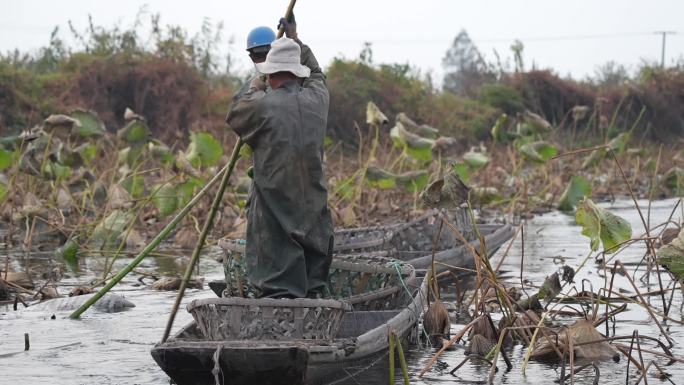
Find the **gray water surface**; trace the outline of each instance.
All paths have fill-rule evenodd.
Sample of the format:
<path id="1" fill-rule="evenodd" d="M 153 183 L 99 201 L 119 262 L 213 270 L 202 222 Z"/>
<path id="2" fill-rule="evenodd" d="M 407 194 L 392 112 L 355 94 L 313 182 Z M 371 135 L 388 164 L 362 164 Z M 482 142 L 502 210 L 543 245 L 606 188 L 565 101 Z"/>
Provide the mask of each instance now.
<path id="1" fill-rule="evenodd" d="M 0 384 L 168 384 L 169 380 L 152 359 L 150 350 L 161 338 L 176 292 L 159 292 L 140 284 L 135 276 L 129 276 L 114 290 L 134 303 L 137 307 L 118 313 L 104 313 L 94 310 L 87 311 L 80 320 L 69 320 L 67 311 L 53 314 L 29 309 L 14 312 L 10 306 L 0 306 Z M 577 267 L 589 252 L 588 238 L 582 236 L 572 217 L 558 212 L 537 216 L 525 224 L 524 278 L 537 285 L 560 267 L 552 257 L 562 256 L 568 266 Z M 467 363 L 453 376 L 448 372 L 464 358 L 462 347 L 446 352 L 435 367 L 420 378 L 416 375 L 436 351 L 425 347 L 413 347 L 407 352 L 411 384 L 485 383 L 489 372 L 488 364 Z M 525 376 L 520 372 L 525 348 L 519 344 L 508 351 L 514 368 L 506 373 L 504 362 L 499 358 L 495 384 L 551 384 L 559 378 L 560 370 L 557 366 L 530 361 Z M 659 330 L 646 311 L 630 303 L 629 310 L 619 315 L 616 327 L 617 335 L 630 335 L 635 328 L 642 335 L 659 337 Z M 518 286 L 523 242 L 517 238 L 501 267 L 507 284 Z M 619 364 L 611 361 L 600 364 L 600 384 L 605 385 L 625 384 L 626 361 L 623 357 Z M 343 381 L 350 384 L 387 384 L 387 362 L 381 361 L 361 376 Z M 635 236 L 643 232 L 643 226 L 631 201 L 620 201 L 605 207 L 628 220 L 632 225 Z M 585 278 L 592 282 L 595 291 L 603 285 L 602 270 L 594 262 L 592 257 L 574 279 L 578 283 Z M 208 288 L 204 290 L 188 290 L 174 325 L 174 331 L 191 320 L 184 306 L 193 299 L 214 295 Z M 666 221 L 677 200 L 653 202 L 651 210 L 651 226 Z M 152 271 L 180 269 L 183 264 L 160 257 L 147 259 L 139 270 Z M 62 284 L 75 285 L 90 282 L 98 261 L 84 262 L 82 275 L 75 274 L 63 280 Z M 672 351 L 675 355 L 684 356 L 684 326 L 669 322 L 666 326 L 676 344 Z M 221 277 L 221 266 L 211 257 L 201 259 L 200 271 L 207 281 Z M 636 244 L 617 256 L 623 262 L 638 262 L 645 253 L 644 244 Z M 674 384 L 684 383 L 684 363 L 666 367 Z M 670 317 L 682 321 L 682 294 L 676 291 Z M 575 384 L 592 383 L 593 369 L 577 375 Z M 633 292 L 625 277 L 616 276 L 615 286 Z M 657 289 L 657 281 L 653 278 L 650 287 L 637 281 L 642 292 Z M 24 333 L 29 333 L 31 346 L 29 351 L 24 352 Z M 630 365 L 630 384 L 635 382 L 636 369 Z M 452 324 L 452 333 L 459 332 L 464 322 Z M 679 208 L 672 219 L 679 223 L 682 219 L 682 212 Z M 497 265 L 505 246 L 492 259 L 493 265 Z M 660 297 L 650 297 L 654 304 L 659 306 Z M 648 383 L 663 383 L 650 376 Z M 117 269 L 131 260 L 120 260 Z M 12 260 L 13 268 L 21 267 L 18 261 Z M 1 357 L 14 351 L 19 354 Z M 643 358 L 647 361 L 654 357 L 647 355 Z M 645 211 L 647 202 L 640 202 Z M 654 348 L 650 343 L 643 347 Z"/>
<path id="2" fill-rule="evenodd" d="M 540 286 L 545 278 L 559 269 L 561 257 L 568 266 L 577 268 L 590 251 L 589 239 L 581 234 L 581 227 L 574 224 L 574 217 L 558 212 L 551 212 L 527 221 L 524 226 L 524 266 L 522 278 Z M 509 372 L 504 372 L 505 365 L 501 357 L 497 363 L 499 370 L 493 383 L 506 384 L 552 384 L 560 378 L 560 368 L 553 365 L 530 361 L 524 376 L 521 370 L 526 348 L 520 344 L 508 351 L 514 368 Z M 462 348 L 441 356 L 441 361 L 449 365 L 443 370 L 432 370 L 420 378 L 413 376 L 411 384 L 462 383 L 485 383 L 489 373 L 489 365 L 468 363 L 459 369 L 454 377 L 448 373 L 465 358 Z M 617 316 L 616 336 L 631 335 L 636 328 L 643 335 L 659 338 L 664 341 L 657 326 L 644 309 L 634 304 L 628 304 L 628 310 Z M 520 287 L 520 271 L 522 251 L 522 242 L 518 236 L 501 266 L 505 282 Z M 625 200 L 601 206 L 630 221 L 634 238 L 644 233 L 644 227 L 633 202 Z M 625 384 L 627 361 L 623 355 L 620 362 L 607 361 L 599 365 L 600 374 L 599 383 L 603 385 Z M 583 278 L 592 283 L 594 292 L 604 286 L 603 269 L 598 267 L 592 256 L 574 278 L 579 291 Z M 651 227 L 666 221 L 677 203 L 677 199 L 652 202 L 650 218 Z M 671 322 L 663 323 L 674 342 L 673 355 L 684 357 L 684 326 Z M 646 252 L 645 244 L 641 242 L 629 247 L 614 257 L 624 263 L 639 262 Z M 665 368 L 675 385 L 684 383 L 684 364 L 680 363 Z M 683 321 L 681 292 L 676 290 L 669 316 L 676 320 Z M 415 355 L 411 363 L 412 372 L 419 372 L 432 356 L 424 351 Z M 625 295 L 634 295 L 634 289 L 624 276 L 616 275 L 613 287 L 626 290 Z M 578 374 L 575 378 L 575 384 L 591 384 L 594 378 L 594 371 L 590 369 Z M 650 287 L 636 280 L 641 293 L 658 290 L 657 278 L 653 273 Z M 505 244 L 492 259 L 492 265 L 496 266 L 504 253 Z M 681 223 L 683 216 L 680 205 L 672 218 L 673 222 Z M 630 365 L 630 384 L 635 383 L 638 375 L 634 366 Z M 660 296 L 647 297 L 655 307 L 662 308 Z M 638 201 L 646 218 L 648 202 Z M 461 329 L 464 324 L 452 324 L 452 334 Z M 653 343 L 644 343 L 642 347 L 656 350 Z M 664 383 L 655 378 L 648 377 L 648 383 Z M 558 321 L 573 322 L 571 318 L 556 317 Z M 646 354 L 643 359 L 647 363 L 655 357 Z M 640 279 L 644 272 L 643 266 L 635 276 Z M 605 323 L 597 329 L 605 334 Z M 538 289 L 526 288 L 531 295 Z M 635 267 L 627 266 L 628 272 L 633 272 Z M 658 364 L 665 363 L 664 359 L 657 359 Z M 584 287 L 589 290 L 588 281 Z M 630 341 L 621 341 L 628 345 Z M 606 309 L 601 307 L 599 313 Z"/>

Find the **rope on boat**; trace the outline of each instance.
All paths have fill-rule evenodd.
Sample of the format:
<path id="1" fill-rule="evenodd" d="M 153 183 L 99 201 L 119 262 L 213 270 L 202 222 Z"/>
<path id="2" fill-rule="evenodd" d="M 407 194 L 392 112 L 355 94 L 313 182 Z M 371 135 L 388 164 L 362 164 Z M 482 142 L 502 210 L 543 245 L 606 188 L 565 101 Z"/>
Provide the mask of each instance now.
<path id="1" fill-rule="evenodd" d="M 409 296 L 409 299 L 413 297 L 410 290 L 404 281 L 402 275 L 402 264 L 399 260 L 395 260 L 391 262 L 390 261 L 390 265 L 396 269 L 398 278 L 400 282 L 406 291 Z M 421 328 L 424 335 L 429 344 L 430 344 L 428 335 L 424 328 Z M 409 305 L 409 309 L 413 312 L 416 317 L 416 321 L 420 318 L 418 314 L 416 314 L 416 310 L 412 309 Z M 419 288 L 419 295 L 423 295 Z"/>
<path id="2" fill-rule="evenodd" d="M 212 371 L 211 371 L 214 377 L 215 385 L 221 385 L 224 383 L 219 378 L 223 377 L 220 365 L 220 354 L 222 347 L 220 344 L 216 349 L 212 357 L 214 364 Z"/>

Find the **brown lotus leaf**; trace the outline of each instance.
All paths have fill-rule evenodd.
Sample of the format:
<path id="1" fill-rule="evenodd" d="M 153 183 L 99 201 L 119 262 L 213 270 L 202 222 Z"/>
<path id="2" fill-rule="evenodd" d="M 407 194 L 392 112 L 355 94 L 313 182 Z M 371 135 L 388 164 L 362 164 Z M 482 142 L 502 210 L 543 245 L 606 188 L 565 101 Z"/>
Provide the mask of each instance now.
<path id="1" fill-rule="evenodd" d="M 146 245 L 145 240 L 137 230 L 133 229 L 128 233 L 126 239 L 126 247 L 128 250 L 139 251 Z"/>
<path id="2" fill-rule="evenodd" d="M 70 130 L 74 126 L 81 127 L 81 122 L 78 120 L 66 115 L 60 114 L 53 114 L 44 120 L 45 126 L 50 128 L 57 127 L 62 127 L 66 128 Z"/>
<path id="3" fill-rule="evenodd" d="M 450 327 L 450 321 L 448 313 L 442 301 L 438 299 L 431 303 L 424 316 L 423 324 L 424 328 L 428 335 L 447 336 L 449 335 Z"/>
<path id="4" fill-rule="evenodd" d="M 562 353 L 566 352 L 568 336 L 572 336 L 573 345 L 573 350 L 575 358 L 596 361 L 619 358 L 617 350 L 614 347 L 604 340 L 604 336 L 596 330 L 594 326 L 590 321 L 582 319 L 577 321 L 565 329 L 559 330 L 557 340 L 555 334 L 549 334 L 549 339 L 542 337 L 538 342 L 530 358 L 542 360 L 549 359 L 559 359 L 554 347 Z M 591 342 L 594 343 L 576 346 L 579 344 Z"/>
<path id="5" fill-rule="evenodd" d="M 72 289 L 72 290 L 69 294 L 70 298 L 72 296 L 78 296 L 92 293 L 92 289 L 89 287 L 83 286 L 79 286 Z"/>
<path id="6" fill-rule="evenodd" d="M 184 249 L 193 249 L 197 242 L 198 238 L 198 234 L 192 226 L 186 226 L 179 230 L 176 234 L 174 238 L 174 243 Z"/>
<path id="7" fill-rule="evenodd" d="M 389 121 L 385 114 L 370 100 L 367 105 L 366 115 L 366 119 L 367 124 L 377 126 L 381 126 L 388 123 Z"/>
<path id="8" fill-rule="evenodd" d="M 485 356 L 488 352 L 492 350 L 497 343 L 493 340 L 488 339 L 480 334 L 476 334 L 472 336 L 471 335 L 469 343 L 466 348 L 465 353 L 467 355 L 474 355 Z"/>
<path id="9" fill-rule="evenodd" d="M 660 248 L 661 246 L 666 245 L 670 243 L 675 239 L 678 237 L 680 230 L 679 228 L 668 228 L 663 231 L 663 232 L 658 242 L 656 242 L 656 248 Z"/>
<path id="10" fill-rule="evenodd" d="M 423 124 L 419 125 L 414 121 L 408 117 L 405 113 L 401 112 L 396 116 L 396 121 L 402 123 L 406 129 L 410 131 L 423 137 L 430 138 L 436 138 L 440 132 L 436 128 Z"/>
<path id="11" fill-rule="evenodd" d="M 55 198 L 56 204 L 59 209 L 64 210 L 71 208 L 74 202 L 71 196 L 68 191 L 64 188 L 61 187 L 57 189 Z"/>
<path id="12" fill-rule="evenodd" d="M 492 340 L 497 340 L 497 332 L 488 318 L 482 317 L 472 326 L 469 332 L 469 338 L 471 338 L 475 335 L 481 335 L 487 339 Z"/>
<path id="13" fill-rule="evenodd" d="M 131 196 L 125 188 L 118 184 L 114 184 L 110 190 L 110 207 L 113 209 L 128 209 L 132 207 L 133 200 Z"/>
<path id="14" fill-rule="evenodd" d="M 25 289 L 34 289 L 34 284 L 31 278 L 28 273 L 22 272 L 8 272 L 6 276 L 2 273 L 0 273 L 0 278 L 4 278 L 7 283 L 15 285 L 21 287 Z"/>
<path id="15" fill-rule="evenodd" d="M 58 291 L 56 287 L 50 286 L 46 286 L 41 289 L 39 293 L 40 293 L 40 296 L 41 300 L 45 300 L 59 298 L 63 296 L 58 292 Z"/>
<path id="16" fill-rule="evenodd" d="M 156 290 L 165 291 L 169 291 L 178 290 L 181 285 L 182 279 L 178 277 L 166 277 L 158 280 L 152 283 L 152 288 Z M 203 289 L 204 281 L 204 277 L 196 277 L 190 279 L 187 284 L 186 289 Z"/>
<path id="17" fill-rule="evenodd" d="M 516 317 L 513 323 L 513 327 L 516 327 L 510 331 L 514 336 L 522 340 L 527 344 L 530 342 L 535 329 L 539 322 L 539 317 L 533 310 L 528 310 L 524 313 L 516 313 Z"/>

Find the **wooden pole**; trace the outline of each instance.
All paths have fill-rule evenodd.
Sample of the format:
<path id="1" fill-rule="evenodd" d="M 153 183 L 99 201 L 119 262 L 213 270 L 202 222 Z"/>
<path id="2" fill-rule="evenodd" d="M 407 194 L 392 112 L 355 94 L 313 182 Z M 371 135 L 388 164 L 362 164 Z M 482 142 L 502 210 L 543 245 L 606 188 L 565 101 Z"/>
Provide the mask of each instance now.
<path id="1" fill-rule="evenodd" d="M 214 198 L 212 206 L 203 226 L 203 228 L 195 247 L 190 262 L 187 267 L 180 286 L 175 302 L 168 320 L 164 334 L 162 338 L 162 343 L 166 341 L 168 337 L 181 301 L 195 265 L 199 258 L 200 253 L 204 245 L 207 235 L 213 225 L 215 215 L 218 209 L 234 167 L 239 157 L 239 151 L 242 145 L 241 139 L 238 139 L 230 159 L 227 170 L 223 175 L 218 191 Z"/>
<path id="2" fill-rule="evenodd" d="M 290 2 L 286 11 L 285 16 L 286 21 L 289 21 L 293 13 L 294 5 L 295 7 L 296 0 L 290 0 Z M 283 36 L 285 32 L 285 30 L 284 26 L 281 26 L 278 31 L 277 35 L 277 39 Z"/>

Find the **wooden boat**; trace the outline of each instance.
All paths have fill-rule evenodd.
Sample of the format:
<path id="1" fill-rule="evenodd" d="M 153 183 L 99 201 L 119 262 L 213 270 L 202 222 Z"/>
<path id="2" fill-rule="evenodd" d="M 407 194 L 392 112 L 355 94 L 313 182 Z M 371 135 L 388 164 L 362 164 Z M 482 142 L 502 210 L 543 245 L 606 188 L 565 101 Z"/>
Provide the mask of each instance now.
<path id="1" fill-rule="evenodd" d="M 434 255 L 437 271 L 449 270 L 448 265 L 458 269 L 475 267 L 471 253 L 461 239 L 467 240 L 470 245 L 479 251 L 481 247 L 477 232 L 483 238 L 488 256 L 494 253 L 500 246 L 515 234 L 512 226 L 505 224 L 481 224 L 474 227 L 467 208 L 462 208 L 455 210 L 443 211 L 431 210 L 412 221 L 395 225 L 345 229 L 340 229 L 335 232 L 335 253 L 383 251 L 385 256 L 403 261 L 410 264 L 417 269 L 425 269 L 430 267 Z M 441 223 L 443 217 L 445 222 Z"/>
<path id="2" fill-rule="evenodd" d="M 417 335 L 417 323 L 423 311 L 427 293 L 425 270 L 432 257 L 432 245 L 439 230 L 438 212 L 430 212 L 414 221 L 391 226 L 340 230 L 336 232 L 336 254 L 331 267 L 329 287 L 335 300 L 293 299 L 216 298 L 197 300 L 188 306 L 195 319 L 167 341 L 152 348 L 152 357 L 176 384 L 317 384 L 328 383 L 354 374 L 352 368 L 364 368 L 386 356 L 388 348 L 388 333 L 392 329 L 403 341 Z M 229 251 L 226 262 L 226 282 L 211 287 L 218 294 L 250 296 L 250 291 L 239 258 L 244 249 L 244 242 L 223 239 L 219 244 Z M 443 226 L 435 252 L 435 260 L 458 267 L 472 266 L 472 256 L 464 244 L 450 237 Z M 488 226 L 480 229 L 488 256 L 514 234 L 509 226 Z M 473 230 L 463 211 L 448 220 L 478 249 L 480 241 L 474 240 Z M 324 333 L 313 333 L 294 319 L 309 319 L 310 328 L 324 327 Z M 289 326 L 264 327 L 280 317 L 287 317 L 276 324 Z M 417 270 L 407 262 L 415 263 L 422 268 Z M 322 319 L 309 314 L 321 314 Z"/>
<path id="3" fill-rule="evenodd" d="M 467 247 L 471 246 L 479 252 L 482 248 L 478 234 L 485 242 L 484 248 L 489 256 L 514 235 L 514 229 L 509 224 L 481 224 L 474 227 L 467 208 L 445 211 L 431 210 L 411 221 L 387 226 L 336 229 L 335 234 L 334 255 L 340 255 L 354 253 L 374 253 L 378 256 L 396 259 L 410 264 L 417 269 L 426 269 L 432 266 L 433 254 L 437 272 L 448 270 L 458 272 L 462 269 L 474 269 L 474 260 Z M 218 245 L 239 261 L 245 250 L 245 240 L 222 238 Z M 225 287 L 224 281 L 213 281 L 208 284 L 219 297 Z M 228 266 L 229 261 L 223 260 L 228 272 L 234 270 L 236 266 Z M 463 239 L 468 240 L 469 246 L 463 243 Z M 240 264 L 233 259 L 232 263 Z M 443 217 L 445 222 L 441 223 Z"/>
<path id="4" fill-rule="evenodd" d="M 348 375 L 345 368 L 366 366 L 386 354 L 388 347 L 388 334 L 391 329 L 403 340 L 416 333 L 416 325 L 422 312 L 427 285 L 411 266 L 371 254 L 356 254 L 335 257 L 331 269 L 330 287 L 336 297 L 344 297 L 344 301 L 299 298 L 294 299 L 211 298 L 193 301 L 188 307 L 196 319 L 164 343 L 157 344 L 152 350 L 152 357 L 176 384 L 312 384 L 327 383 Z"/>

